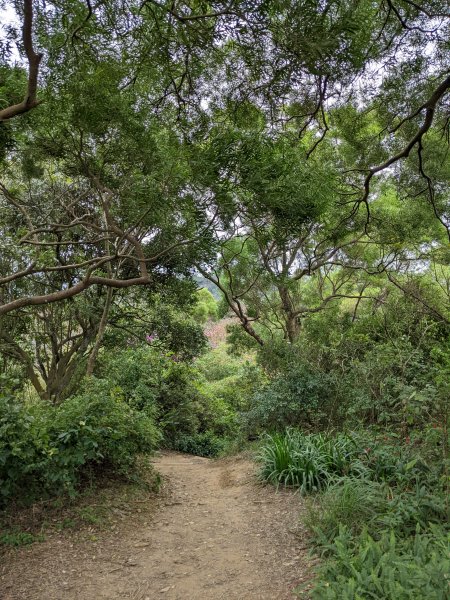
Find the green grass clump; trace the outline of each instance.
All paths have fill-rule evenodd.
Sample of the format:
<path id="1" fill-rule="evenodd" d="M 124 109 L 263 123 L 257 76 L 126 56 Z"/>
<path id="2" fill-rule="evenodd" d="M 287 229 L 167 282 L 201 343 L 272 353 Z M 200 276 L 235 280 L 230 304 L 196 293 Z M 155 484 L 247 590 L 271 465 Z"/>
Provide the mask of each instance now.
<path id="1" fill-rule="evenodd" d="M 0 535 L 0 543 L 1 545 L 17 547 L 28 545 L 38 541 L 44 541 L 44 536 L 40 535 L 36 535 L 28 532 L 8 532 Z"/>
<path id="2" fill-rule="evenodd" d="M 345 477 L 335 482 L 319 497 L 314 499 L 308 507 L 307 524 L 319 546 L 326 546 L 337 534 L 342 525 L 357 536 L 365 529 L 378 540 L 384 531 L 393 531 L 398 538 L 405 538 L 414 534 L 419 526 L 423 531 L 431 524 L 445 524 L 448 518 L 448 508 L 444 492 L 438 489 L 432 491 L 423 486 L 410 489 L 392 488 L 385 483 L 349 477 Z"/>
<path id="3" fill-rule="evenodd" d="M 313 534 L 316 544 L 324 546 L 329 543 L 338 535 L 340 527 L 344 526 L 354 534 L 359 534 L 363 529 L 376 521 L 380 514 L 384 514 L 388 509 L 389 504 L 386 486 L 377 482 L 373 482 L 351 477 L 347 477 L 331 484 L 323 494 L 309 503 L 306 521 L 307 525 Z"/>
<path id="4" fill-rule="evenodd" d="M 349 474 L 352 468 L 352 461 L 357 452 L 357 447 L 351 437 L 341 434 L 333 437 L 322 434 L 311 434 L 307 435 L 294 429 L 289 429 L 282 434 L 267 435 L 261 448 L 258 459 L 262 466 L 260 474 L 262 479 L 277 486 L 281 485 L 297 487 L 304 493 L 318 491 L 325 488 L 333 478 Z"/>

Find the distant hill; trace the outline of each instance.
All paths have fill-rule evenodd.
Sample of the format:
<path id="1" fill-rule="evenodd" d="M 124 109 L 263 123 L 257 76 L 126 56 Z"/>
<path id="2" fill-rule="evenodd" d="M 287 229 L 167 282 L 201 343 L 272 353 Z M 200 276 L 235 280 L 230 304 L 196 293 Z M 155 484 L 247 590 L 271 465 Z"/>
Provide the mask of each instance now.
<path id="1" fill-rule="evenodd" d="M 221 298 L 221 293 L 217 287 L 210 281 L 199 274 L 195 274 L 197 275 L 194 275 L 194 279 L 200 288 L 206 288 L 211 292 L 215 299 L 219 301 Z"/>

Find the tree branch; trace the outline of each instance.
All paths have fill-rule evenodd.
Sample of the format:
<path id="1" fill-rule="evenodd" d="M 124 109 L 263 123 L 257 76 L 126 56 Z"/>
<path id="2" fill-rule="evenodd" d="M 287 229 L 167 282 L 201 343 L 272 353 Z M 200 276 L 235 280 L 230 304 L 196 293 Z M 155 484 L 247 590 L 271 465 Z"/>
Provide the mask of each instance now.
<path id="1" fill-rule="evenodd" d="M 23 101 L 0 110 L 0 122 L 5 121 L 29 111 L 36 107 L 41 102 L 36 98 L 39 68 L 43 55 L 34 51 L 32 36 L 33 14 L 33 9 L 32 0 L 24 0 L 24 12 L 22 32 L 22 39 L 28 62 L 28 83 L 26 93 Z"/>
<path id="2" fill-rule="evenodd" d="M 39 296 L 33 296 L 23 297 L 2 305 L 0 305 L 0 315 L 6 314 L 14 310 L 28 306 L 44 305 L 73 297 L 81 293 L 86 289 L 94 285 L 102 285 L 114 288 L 126 288 L 139 285 L 148 285 L 152 282 L 149 277 L 139 277 L 127 279 L 118 279 L 95 276 L 89 276 L 72 286 L 56 292 Z"/>
<path id="3" fill-rule="evenodd" d="M 436 108 L 440 100 L 447 92 L 450 88 L 450 75 L 448 75 L 434 91 L 428 100 L 418 109 L 412 114 L 401 122 L 396 129 L 407 120 L 410 120 L 424 110 L 426 111 L 424 122 L 413 137 L 402 150 L 382 163 L 369 169 L 364 182 L 364 192 L 361 198 L 356 201 L 356 208 L 361 204 L 366 204 L 368 219 L 370 215 L 370 211 L 368 202 L 370 193 L 370 186 L 372 178 L 378 173 L 386 169 L 400 160 L 408 157 L 414 147 L 421 143 L 423 137 L 431 127 L 434 117 Z"/>

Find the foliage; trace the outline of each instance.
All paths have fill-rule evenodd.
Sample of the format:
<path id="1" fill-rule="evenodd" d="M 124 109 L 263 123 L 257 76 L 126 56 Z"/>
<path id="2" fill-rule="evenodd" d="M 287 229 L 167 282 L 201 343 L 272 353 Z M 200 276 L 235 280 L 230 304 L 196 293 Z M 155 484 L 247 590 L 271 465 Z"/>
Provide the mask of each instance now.
<path id="1" fill-rule="evenodd" d="M 11 546 L 18 547 L 31 544 L 37 541 L 43 541 L 44 537 L 41 535 L 35 535 L 28 532 L 20 531 L 11 531 L 0 535 L 0 544 L 7 546 Z"/>
<path id="2" fill-rule="evenodd" d="M 190 435 L 186 434 L 177 436 L 173 444 L 173 449 L 183 452 L 205 457 L 215 457 L 222 453 L 226 447 L 226 442 L 223 438 L 219 437 L 209 430 L 202 433 L 197 433 Z"/>
<path id="3" fill-rule="evenodd" d="M 249 409 L 249 402 L 255 392 L 264 385 L 266 379 L 263 372 L 254 362 L 254 356 L 250 354 L 239 357 L 230 353 L 230 345 L 221 343 L 196 360 L 195 365 L 203 379 L 202 388 L 207 394 L 223 401 L 241 414 Z"/>
<path id="4" fill-rule="evenodd" d="M 303 493 L 317 491 L 326 487 L 332 478 L 345 475 L 355 468 L 352 464 L 352 459 L 357 455 L 357 447 L 353 440 L 344 434 L 340 434 L 334 438 L 321 434 L 314 434 L 306 435 L 299 431 L 289 429 L 283 434 L 267 435 L 260 452 L 258 459 L 262 463 L 261 472 L 262 479 L 279 486 L 280 485 L 298 487 Z"/>
<path id="5" fill-rule="evenodd" d="M 207 346 L 207 341 L 201 326 L 194 318 L 187 314 L 190 307 L 185 305 L 195 301 L 195 296 L 192 300 L 192 290 L 188 288 L 185 292 L 186 296 L 183 300 L 180 296 L 183 290 L 177 289 L 178 295 L 176 305 L 164 299 L 157 301 L 151 310 L 146 311 L 147 320 L 151 320 L 151 329 L 148 324 L 146 333 L 155 336 L 163 348 L 172 353 L 180 360 L 190 361 L 203 353 Z"/>
<path id="6" fill-rule="evenodd" d="M 0 329 L 0 351 L 10 365 L 22 369 L 22 378 L 28 380 L 42 399 L 56 403 L 71 395 L 79 385 L 86 368 L 86 360 L 96 336 L 105 301 L 105 294 L 100 291 L 95 293 L 91 290 L 86 294 L 70 302 L 53 304 L 44 307 L 38 312 L 28 310 L 13 318 L 2 317 Z"/>
<path id="7" fill-rule="evenodd" d="M 124 473 L 132 468 L 137 454 L 150 451 L 161 437 L 167 446 L 212 455 L 231 437 L 264 435 L 260 458 L 265 480 L 323 493 L 316 509 L 317 536 L 336 560 L 325 565 L 317 597 L 440 598 L 444 592 L 441 536 L 435 526 L 443 520 L 448 472 L 449 323 L 448 184 L 448 16 L 442 0 L 369 2 L 355 0 L 182 3 L 127 0 L 94 3 L 51 1 L 2 4 L 16 11 L 18 22 L 0 28 L 0 357 L 2 362 L 0 414 L 0 488 L 4 503 L 22 494 L 24 500 L 76 491 L 83 478 L 100 466 Z M 229 356 L 222 346 L 201 357 L 207 345 L 200 324 L 229 312 Z M 355 428 L 382 426 L 386 441 L 366 430 L 352 436 L 298 432 Z M 29 395 L 30 381 L 41 401 Z M 210 294 L 220 289 L 219 303 Z"/>
<path id="8" fill-rule="evenodd" d="M 376 598 L 382 600 L 414 600 L 421 598 L 443 600 L 447 597 L 450 562 L 448 557 L 449 543 L 448 537 L 442 529 L 433 527 L 426 533 L 421 532 L 419 527 L 415 536 L 406 540 L 399 540 L 393 531 L 382 534 L 379 540 L 374 540 L 366 531 L 355 537 L 343 526 L 334 540 L 327 548 L 330 558 L 319 571 L 320 579 L 313 591 L 312 598 L 317 599 L 356 600 L 360 598 Z"/>
<path id="9" fill-rule="evenodd" d="M 150 346 L 141 345 L 136 347 L 128 347 L 115 352 L 111 351 L 105 352 L 100 356 L 97 372 L 99 377 L 109 381 L 111 386 L 119 390 L 126 402 L 135 409 L 141 410 L 156 417 L 157 411 L 156 401 L 164 368 L 167 361 L 165 354 L 157 349 Z"/>
<path id="10" fill-rule="evenodd" d="M 109 384 L 120 392 L 127 403 L 136 410 L 142 411 L 155 419 L 164 437 L 164 445 L 178 449 L 185 448 L 185 438 L 206 435 L 229 438 L 236 434 L 238 426 L 236 411 L 240 400 L 238 375 L 230 382 L 225 378 L 221 378 L 221 352 L 200 358 L 194 363 L 190 363 L 169 352 L 156 340 L 148 344 L 129 348 L 117 352 L 105 352 L 100 359 L 99 373 L 108 380 Z M 206 372 L 216 373 L 219 379 L 213 383 L 205 380 Z M 216 359 L 219 364 L 216 368 Z"/>
<path id="11" fill-rule="evenodd" d="M 237 374 L 242 370 L 242 360 L 235 356 L 230 355 L 226 344 L 220 344 L 202 356 L 196 361 L 196 365 L 207 381 L 210 382 L 219 381 Z"/>
<path id="12" fill-rule="evenodd" d="M 130 473 L 139 454 L 153 450 L 160 439 L 153 418 L 129 407 L 120 393 L 103 380 L 92 380 L 82 393 L 67 400 L 58 407 L 43 403 L 28 407 L 10 398 L 1 398 L 0 436 L 0 488 L 2 505 L 11 500 L 25 504 L 43 496 L 75 494 L 82 479 L 99 466 L 124 475 Z"/>
<path id="13" fill-rule="evenodd" d="M 310 501 L 307 523 L 312 533 L 316 549 L 325 558 L 312 594 L 313 598 L 357 598 L 374 596 L 388 599 L 425 597 L 446 598 L 446 584 L 441 585 L 448 570 L 448 499 L 445 462 L 437 461 L 433 451 L 439 448 L 439 442 L 428 436 L 417 439 L 421 446 L 401 446 L 393 440 L 375 438 L 370 432 L 362 431 L 354 437 L 357 444 L 363 441 L 371 443 L 357 459 L 362 467 L 358 476 L 350 475 L 335 479 L 321 495 Z"/>
<path id="14" fill-rule="evenodd" d="M 448 510 L 443 492 L 438 487 L 433 490 L 424 486 L 411 489 L 394 490 L 385 484 L 354 477 L 346 477 L 327 488 L 322 497 L 316 499 L 310 506 L 307 522 L 314 535 L 317 544 L 321 544 L 322 552 L 326 552 L 327 545 L 338 535 L 340 527 L 344 526 L 356 536 L 365 529 L 377 540 L 385 530 L 393 531 L 398 538 L 405 538 L 414 534 L 418 526 L 424 531 L 431 523 L 444 524 L 448 516 Z"/>
<path id="15" fill-rule="evenodd" d="M 276 377 L 260 388 L 249 399 L 249 410 L 243 416 L 243 427 L 247 432 L 252 434 L 266 430 L 281 430 L 287 426 L 298 426 L 302 424 L 307 427 L 325 420 L 333 383 L 332 377 L 325 373 L 314 373 L 305 365 L 300 364 L 296 369 L 292 369 L 280 376 Z"/>
<path id="16" fill-rule="evenodd" d="M 193 315 L 197 322 L 204 323 L 209 320 L 217 320 L 218 316 L 218 308 L 216 300 L 210 291 L 206 288 L 200 288 L 197 293 L 197 301 L 193 309 Z"/>
<path id="17" fill-rule="evenodd" d="M 431 422 L 445 424 L 448 418 L 447 401 L 447 382 L 449 345 L 448 330 L 440 319 L 433 318 L 416 303 L 401 297 L 397 292 L 380 289 L 376 291 L 373 283 L 374 295 L 386 293 L 384 300 L 375 307 L 369 302 L 345 302 L 308 318 L 295 344 L 290 344 L 281 339 L 275 339 L 258 350 L 256 359 L 270 379 L 251 397 L 249 414 L 245 416 L 246 429 L 253 434 L 265 428 L 282 430 L 286 426 L 320 427 L 357 426 L 362 422 L 369 424 L 382 424 L 391 428 L 401 428 L 404 433 L 413 428 Z"/>

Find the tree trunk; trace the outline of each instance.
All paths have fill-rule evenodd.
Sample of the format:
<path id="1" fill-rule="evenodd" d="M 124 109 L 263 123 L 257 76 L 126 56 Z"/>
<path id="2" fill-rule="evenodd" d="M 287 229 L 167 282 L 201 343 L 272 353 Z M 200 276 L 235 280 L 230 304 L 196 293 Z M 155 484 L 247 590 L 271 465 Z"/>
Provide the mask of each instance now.
<path id="1" fill-rule="evenodd" d="M 95 364 L 103 339 L 106 329 L 108 321 L 109 312 L 112 300 L 113 294 L 113 289 L 108 287 L 104 308 L 100 322 L 96 338 L 95 343 L 90 354 L 87 365 L 86 374 L 89 377 L 93 375 Z"/>
<path id="2" fill-rule="evenodd" d="M 288 290 L 285 286 L 278 286 L 278 290 L 281 301 L 286 327 L 286 331 L 289 342 L 294 343 L 298 337 L 300 330 L 300 322 Z"/>

